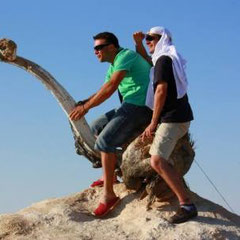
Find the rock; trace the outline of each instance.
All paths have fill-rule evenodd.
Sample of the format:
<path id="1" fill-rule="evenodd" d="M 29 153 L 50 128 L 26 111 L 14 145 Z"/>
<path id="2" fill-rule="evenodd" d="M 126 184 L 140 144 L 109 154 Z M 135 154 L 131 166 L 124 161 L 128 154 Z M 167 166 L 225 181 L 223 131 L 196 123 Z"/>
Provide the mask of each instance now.
<path id="1" fill-rule="evenodd" d="M 122 177 L 124 182 L 129 189 L 140 190 L 141 188 L 145 188 L 146 192 L 150 197 L 150 203 L 155 196 L 160 200 L 164 201 L 174 197 L 174 194 L 162 178 L 156 174 L 156 172 L 151 168 L 150 163 L 150 157 L 149 150 L 152 142 L 149 140 L 143 143 L 139 136 L 129 145 L 123 154 L 121 167 L 122 173 Z M 195 156 L 193 145 L 194 145 L 190 138 L 190 134 L 187 134 L 179 140 L 176 145 L 170 157 L 170 161 L 174 163 L 175 168 L 182 177 L 189 171 Z"/>
<path id="2" fill-rule="evenodd" d="M 199 217 L 182 224 L 176 225 L 169 224 L 165 219 L 169 218 L 177 207 L 177 202 L 163 202 L 155 201 L 152 205 L 151 211 L 146 210 L 147 199 L 139 201 L 139 195 L 132 191 L 126 189 L 125 185 L 121 183 L 114 186 L 116 192 L 122 199 L 120 203 L 109 215 L 102 219 L 98 219 L 91 215 L 91 213 L 97 205 L 103 189 L 99 188 L 86 189 L 85 191 L 66 197 L 46 200 L 35 204 L 14 214 L 8 214 L 0 215 L 0 240 L 64 240 L 97 240 L 101 239 L 106 240 L 110 239 L 119 240 L 142 240 L 159 239 L 164 240 L 185 239 L 189 240 L 208 239 L 240 239 L 240 216 L 233 214 L 222 207 L 212 202 L 202 198 L 195 193 L 191 193 L 193 199 L 199 210 Z"/>

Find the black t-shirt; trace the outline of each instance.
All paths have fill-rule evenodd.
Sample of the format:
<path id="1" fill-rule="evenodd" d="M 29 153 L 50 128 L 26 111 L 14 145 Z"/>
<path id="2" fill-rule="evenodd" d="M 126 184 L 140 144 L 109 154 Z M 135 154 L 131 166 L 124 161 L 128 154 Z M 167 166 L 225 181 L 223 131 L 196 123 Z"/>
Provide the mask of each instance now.
<path id="1" fill-rule="evenodd" d="M 177 96 L 176 83 L 174 77 L 172 64 L 172 60 L 170 57 L 166 56 L 161 56 L 157 61 L 154 68 L 154 92 L 155 92 L 157 85 L 162 82 L 167 82 L 168 85 L 167 90 L 167 94 L 165 103 L 163 107 L 159 121 L 160 122 L 187 122 L 193 120 L 193 115 L 190 104 L 189 105 L 187 93 L 182 98 L 178 99 L 177 100 Z"/>

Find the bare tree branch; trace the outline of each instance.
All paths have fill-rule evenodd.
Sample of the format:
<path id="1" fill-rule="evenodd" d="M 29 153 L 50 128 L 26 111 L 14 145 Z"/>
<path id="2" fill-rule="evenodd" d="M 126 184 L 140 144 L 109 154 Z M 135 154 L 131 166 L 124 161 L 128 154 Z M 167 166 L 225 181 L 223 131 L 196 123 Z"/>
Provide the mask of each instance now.
<path id="1" fill-rule="evenodd" d="M 53 95 L 57 100 L 60 105 L 67 116 L 71 111 L 74 107 L 76 102 L 72 97 L 54 78 L 50 73 L 37 64 L 31 61 L 16 55 L 16 50 L 17 46 L 12 40 L 4 39 L 0 39 L 0 61 L 14 65 L 23 69 L 31 74 L 41 81 L 41 82 Z M 71 125 L 75 140 L 78 146 L 77 153 L 83 155 L 87 158 L 94 164 L 100 162 L 99 153 L 94 150 L 95 139 L 84 117 L 77 121 L 72 121 L 69 119 Z"/>

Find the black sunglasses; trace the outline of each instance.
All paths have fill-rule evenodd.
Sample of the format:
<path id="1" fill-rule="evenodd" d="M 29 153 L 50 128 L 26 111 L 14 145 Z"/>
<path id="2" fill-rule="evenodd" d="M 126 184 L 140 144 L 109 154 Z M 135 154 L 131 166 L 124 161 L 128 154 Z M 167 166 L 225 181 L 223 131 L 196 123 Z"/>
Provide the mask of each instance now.
<path id="1" fill-rule="evenodd" d="M 106 46 L 110 45 L 112 43 L 104 43 L 106 44 L 102 44 L 95 46 L 94 47 L 95 52 L 96 51 L 100 51 L 101 50 Z"/>
<path id="2" fill-rule="evenodd" d="M 158 39 L 159 41 L 160 37 L 161 36 L 157 37 L 159 36 L 154 36 L 147 34 L 146 33 L 145 40 L 148 41 L 152 41 Z"/>

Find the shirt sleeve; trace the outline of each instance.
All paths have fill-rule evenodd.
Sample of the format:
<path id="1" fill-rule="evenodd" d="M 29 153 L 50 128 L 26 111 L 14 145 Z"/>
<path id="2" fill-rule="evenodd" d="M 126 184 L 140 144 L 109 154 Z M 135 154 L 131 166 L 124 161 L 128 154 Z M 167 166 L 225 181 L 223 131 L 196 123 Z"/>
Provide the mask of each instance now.
<path id="1" fill-rule="evenodd" d="M 163 82 L 167 82 L 168 84 L 170 80 L 172 75 L 173 70 L 172 69 L 172 59 L 170 57 L 166 56 L 161 56 L 157 61 L 154 67 L 154 84 L 155 86 L 160 83 Z"/>
<path id="2" fill-rule="evenodd" d="M 110 74 L 111 70 L 111 69 L 110 66 L 105 77 L 105 79 L 104 83 L 106 83 L 110 80 L 111 76 L 111 72 Z"/>
<path id="3" fill-rule="evenodd" d="M 105 83 L 109 81 L 110 80 L 113 73 L 120 71 L 127 71 L 127 72 L 131 71 L 132 68 L 136 61 L 138 57 L 138 55 L 133 51 L 128 50 L 128 51 L 124 53 L 117 57 L 119 58 L 114 62 L 114 65 L 111 65 L 109 68 L 105 78 Z"/>
<path id="4" fill-rule="evenodd" d="M 137 58 L 137 55 L 132 53 L 127 53 L 120 57 L 116 63 L 114 63 L 114 72 L 121 71 L 121 70 L 130 71 L 132 66 L 135 62 Z"/>

